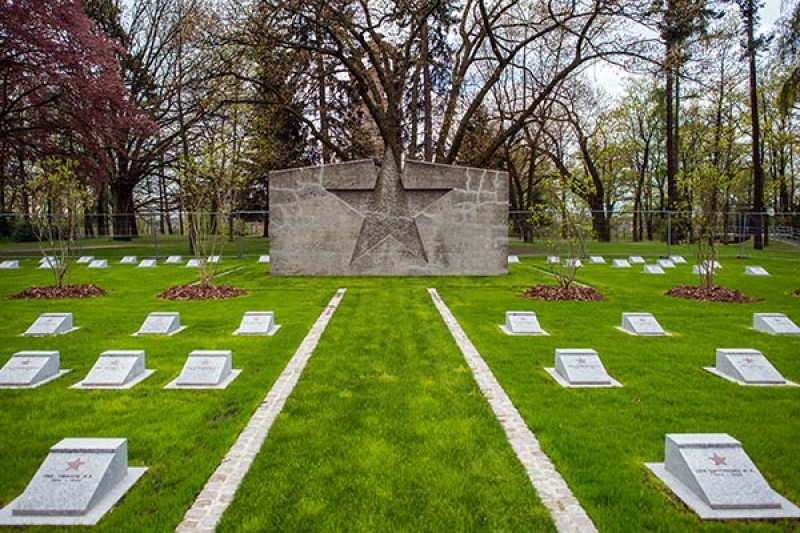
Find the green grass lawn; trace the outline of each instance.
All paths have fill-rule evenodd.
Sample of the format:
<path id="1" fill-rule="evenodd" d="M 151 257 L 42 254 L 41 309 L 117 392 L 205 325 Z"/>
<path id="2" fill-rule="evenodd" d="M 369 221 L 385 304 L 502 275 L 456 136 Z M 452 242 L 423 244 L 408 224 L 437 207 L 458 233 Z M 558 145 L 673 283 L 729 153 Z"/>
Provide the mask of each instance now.
<path id="1" fill-rule="evenodd" d="M 0 506 L 19 496 L 53 444 L 66 437 L 126 437 L 131 465 L 151 468 L 95 531 L 173 531 L 337 288 L 349 289 L 219 528 L 225 531 L 553 531 L 553 527 L 425 290 L 432 285 L 440 292 L 600 531 L 775 531 L 800 531 L 800 521 L 702 522 L 677 502 L 643 464 L 663 461 L 665 433 L 722 432 L 739 439 L 774 489 L 800 504 L 800 388 L 748 388 L 727 382 L 701 370 L 712 365 L 718 346 L 760 349 L 786 378 L 800 382 L 800 338 L 773 337 L 749 330 L 753 312 L 783 312 L 800 324 L 800 299 L 789 294 L 800 286 L 800 252 L 788 249 L 780 255 L 771 249 L 741 261 L 724 255 L 718 283 L 764 300 L 749 304 L 717 304 L 670 299 L 662 295 L 669 287 L 697 282 L 689 264 L 657 277 L 597 264 L 580 269 L 578 278 L 606 295 L 604 302 L 539 302 L 519 297 L 526 286 L 551 282 L 541 257 L 525 257 L 503 278 L 269 278 L 268 267 L 249 260 L 224 260 L 220 281 L 249 291 L 246 297 L 212 302 L 165 302 L 155 296 L 171 285 L 192 281 L 197 272 L 175 266 L 141 269 L 113 264 L 107 271 L 75 267 L 73 283 L 93 282 L 110 293 L 104 298 L 65 301 L 11 300 L 6 297 L 29 286 L 50 284 L 52 276 L 27 259 L 19 271 L 0 271 L 0 364 L 18 350 L 59 349 L 66 376 L 33 390 L 0 390 L 0 425 L 6 432 L 0 443 Z M 112 349 L 143 349 L 155 374 L 129 391 L 97 391 L 68 389 L 85 376 L 101 352 Z M 554 348 L 595 348 L 610 374 L 625 385 L 620 389 L 561 389 L 543 370 L 553 364 Z M 230 349 L 241 375 L 224 391 L 162 390 L 179 372 L 190 350 Z M 72 312 L 79 331 L 54 338 L 23 338 L 18 336 L 43 312 Z M 634 338 L 616 330 L 623 311 L 651 311 L 672 337 Z M 179 311 L 186 330 L 171 338 L 130 337 L 152 311 Z M 535 310 L 549 337 L 506 337 L 498 328 L 507 310 Z M 272 310 L 282 328 L 275 337 L 231 337 L 245 311 Z M 743 276 L 744 264 L 760 264 L 773 274 L 767 278 Z M 638 254 L 633 247 L 607 253 Z M 69 528 L 40 527 L 29 531 L 56 531 Z"/>

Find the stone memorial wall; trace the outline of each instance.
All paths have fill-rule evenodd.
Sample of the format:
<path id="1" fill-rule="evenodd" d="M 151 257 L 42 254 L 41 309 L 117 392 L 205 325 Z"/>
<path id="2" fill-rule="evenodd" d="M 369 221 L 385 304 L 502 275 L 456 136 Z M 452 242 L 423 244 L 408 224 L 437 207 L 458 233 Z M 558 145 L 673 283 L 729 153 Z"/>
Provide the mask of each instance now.
<path id="1" fill-rule="evenodd" d="M 371 160 L 273 172 L 270 181 L 270 273 L 276 275 L 499 275 L 507 273 L 507 228 L 508 176 L 503 172 L 408 161 L 401 170 L 397 168 L 392 157 L 386 157 L 380 168 Z"/>

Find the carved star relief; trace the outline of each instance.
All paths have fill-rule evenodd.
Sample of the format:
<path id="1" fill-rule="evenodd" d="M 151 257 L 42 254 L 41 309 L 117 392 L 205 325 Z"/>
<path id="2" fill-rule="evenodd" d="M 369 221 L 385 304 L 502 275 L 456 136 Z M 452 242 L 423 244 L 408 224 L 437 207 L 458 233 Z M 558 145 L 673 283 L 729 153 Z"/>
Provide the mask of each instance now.
<path id="1" fill-rule="evenodd" d="M 708 458 L 712 461 L 713 461 L 715 466 L 726 466 L 726 457 L 722 456 L 719 456 L 716 452 L 711 456 Z"/>
<path id="2" fill-rule="evenodd" d="M 386 155 L 375 186 L 372 190 L 327 189 L 364 218 L 350 262 L 351 266 L 385 244 L 399 246 L 403 252 L 410 254 L 424 263 L 428 262 L 427 255 L 414 218 L 452 189 L 406 189 L 402 180 L 402 174 L 397 168 L 392 156 Z"/>
<path id="3" fill-rule="evenodd" d="M 71 461 L 67 461 L 67 465 L 68 465 L 66 470 L 72 470 L 79 471 L 80 467 L 85 464 L 85 461 L 82 461 L 81 458 L 77 458 Z"/>

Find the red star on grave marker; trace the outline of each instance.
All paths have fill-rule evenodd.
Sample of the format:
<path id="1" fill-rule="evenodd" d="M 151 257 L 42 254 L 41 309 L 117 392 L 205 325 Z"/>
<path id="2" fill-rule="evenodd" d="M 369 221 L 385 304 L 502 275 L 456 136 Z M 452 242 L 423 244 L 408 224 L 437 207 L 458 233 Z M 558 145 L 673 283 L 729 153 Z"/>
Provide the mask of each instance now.
<path id="1" fill-rule="evenodd" d="M 752 358 L 748 357 L 744 359 L 746 360 L 744 361 L 748 364 L 754 363 L 753 362 L 754 360 Z"/>
<path id="2" fill-rule="evenodd" d="M 578 363 L 580 364 L 584 364 L 586 361 L 586 359 L 582 357 L 578 357 L 577 360 Z"/>
<path id="3" fill-rule="evenodd" d="M 26 358 L 26 359 L 20 361 L 20 364 L 23 366 L 28 366 L 31 362 L 31 360 Z"/>
<path id="4" fill-rule="evenodd" d="M 81 466 L 85 464 L 85 461 L 82 461 L 81 458 L 75 458 L 77 459 L 71 461 L 67 461 L 67 465 L 68 465 L 66 470 L 73 470 L 78 471 Z"/>
<path id="5" fill-rule="evenodd" d="M 719 456 L 715 451 L 713 455 L 708 458 L 712 461 L 713 461 L 715 466 L 725 466 L 726 464 L 726 457 L 722 456 Z"/>

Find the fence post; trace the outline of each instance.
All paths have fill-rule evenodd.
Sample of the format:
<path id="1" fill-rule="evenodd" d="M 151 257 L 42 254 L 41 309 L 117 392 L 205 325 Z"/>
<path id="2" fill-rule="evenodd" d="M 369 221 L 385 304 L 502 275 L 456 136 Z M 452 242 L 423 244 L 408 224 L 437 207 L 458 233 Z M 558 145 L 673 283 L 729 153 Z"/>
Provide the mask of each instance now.
<path id="1" fill-rule="evenodd" d="M 671 241 L 672 237 L 671 226 L 671 212 L 667 210 L 667 257 L 671 257 Z"/>
<path id="2" fill-rule="evenodd" d="M 159 259 L 158 236 L 158 229 L 156 226 L 154 219 L 155 213 L 150 211 L 150 225 L 153 232 L 154 239 L 154 243 L 155 259 Z"/>

